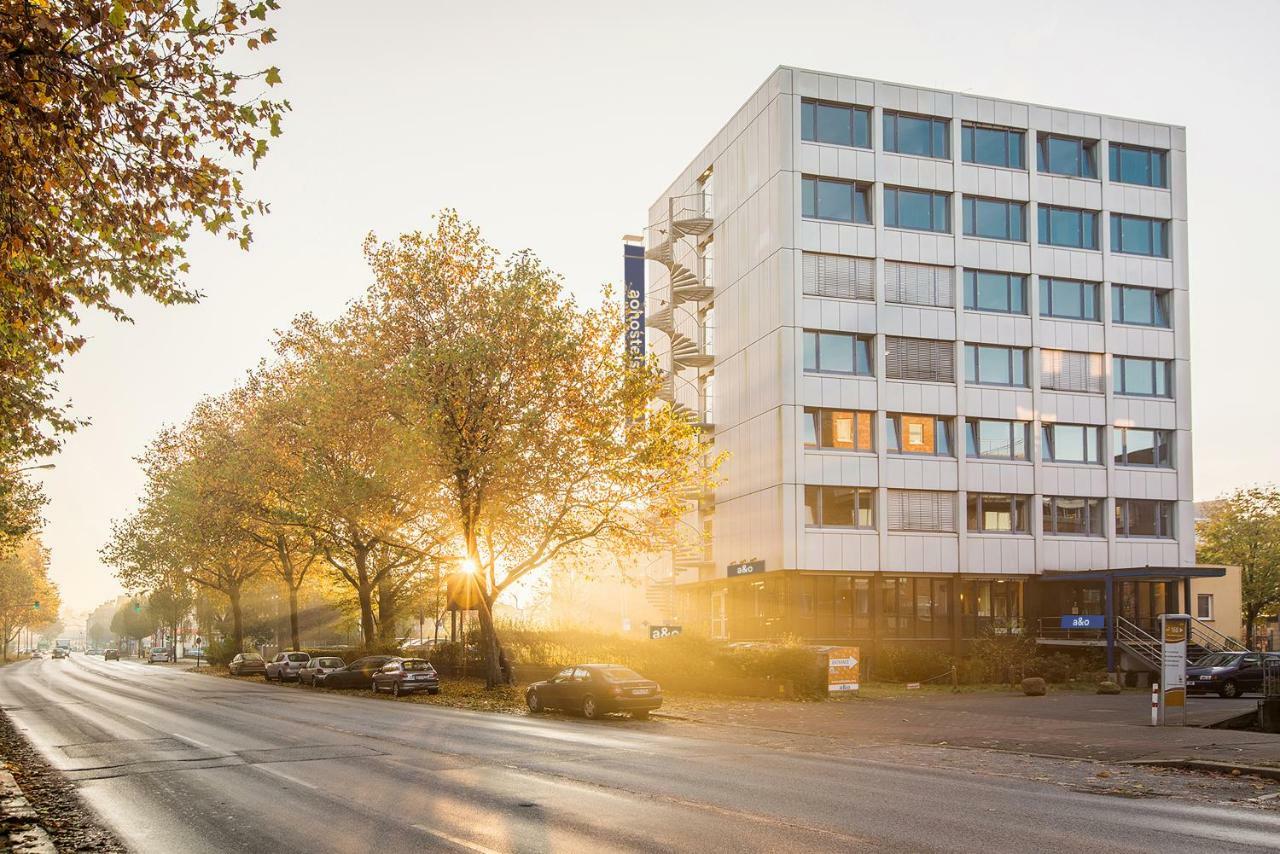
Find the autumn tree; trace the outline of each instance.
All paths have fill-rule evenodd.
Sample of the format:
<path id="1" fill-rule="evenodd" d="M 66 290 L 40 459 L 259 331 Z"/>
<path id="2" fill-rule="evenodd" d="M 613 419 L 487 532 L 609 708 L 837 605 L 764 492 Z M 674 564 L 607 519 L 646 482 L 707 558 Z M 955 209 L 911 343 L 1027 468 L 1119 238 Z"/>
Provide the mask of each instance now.
<path id="1" fill-rule="evenodd" d="M 225 235 L 247 249 L 252 237 L 248 220 L 267 209 L 242 186 L 243 168 L 264 156 L 289 104 L 262 96 L 281 79 L 277 68 L 236 70 L 228 60 L 232 51 L 254 50 L 275 40 L 276 32 L 264 22 L 277 0 L 70 0 L 5 0 L 0 11 L 0 291 L 0 461 L 50 454 L 78 423 L 57 399 L 52 377 L 85 340 L 74 331 L 83 309 L 98 309 L 127 321 L 117 297 L 144 294 L 164 304 L 194 302 L 200 295 L 185 285 L 185 242 L 194 227 Z"/>
<path id="2" fill-rule="evenodd" d="M 1241 568 L 1242 610 L 1247 646 L 1253 649 L 1255 628 L 1258 618 L 1280 604 L 1280 491 L 1274 486 L 1240 489 L 1211 503 L 1208 517 L 1197 530 L 1197 561 L 1203 563 L 1233 565 Z"/>
<path id="3" fill-rule="evenodd" d="M 139 655 L 141 655 L 141 641 L 156 632 L 160 625 L 160 621 L 157 615 L 151 608 L 148 601 L 142 597 L 136 597 L 131 600 L 123 602 L 118 606 L 110 624 L 110 629 L 116 636 L 129 640 L 136 640 L 139 644 Z"/>
<path id="4" fill-rule="evenodd" d="M 58 621 L 60 607 L 59 589 L 48 577 L 48 553 L 36 538 L 28 538 L 0 560 L 0 660 L 7 661 L 10 647 L 22 629 L 37 631 Z"/>
<path id="5" fill-rule="evenodd" d="M 588 550 L 644 551 L 661 548 L 672 536 L 689 490 L 706 484 L 715 465 L 705 465 L 698 430 L 667 408 L 651 407 L 661 379 L 654 364 L 635 366 L 624 356 L 622 317 L 608 299 L 598 308 L 581 308 L 566 294 L 561 279 L 527 251 L 503 259 L 472 225 L 445 211 L 430 233 L 415 232 L 388 244 L 368 238 L 365 252 L 376 280 L 366 299 L 354 306 L 347 321 L 357 338 L 379 354 L 364 363 L 385 377 L 374 405 L 387 410 L 401 430 L 400 438 L 418 476 L 435 487 L 434 495 L 467 563 L 478 570 L 481 596 L 480 618 L 489 685 L 508 679 L 493 617 L 494 600 L 535 569 Z"/>

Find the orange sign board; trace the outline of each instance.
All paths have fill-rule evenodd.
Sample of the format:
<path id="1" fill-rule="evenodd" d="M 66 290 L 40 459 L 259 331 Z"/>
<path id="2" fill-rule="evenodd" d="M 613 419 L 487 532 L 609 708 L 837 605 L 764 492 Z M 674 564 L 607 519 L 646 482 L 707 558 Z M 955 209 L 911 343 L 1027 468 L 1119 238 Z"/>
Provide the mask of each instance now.
<path id="1" fill-rule="evenodd" d="M 859 690 L 860 670 L 860 647 L 834 647 L 827 650 L 828 663 L 828 689 L 830 693 L 853 691 Z"/>
<path id="2" fill-rule="evenodd" d="M 1181 643 L 1187 641 L 1187 622 L 1184 620 L 1167 620 L 1164 624 L 1164 643 Z"/>

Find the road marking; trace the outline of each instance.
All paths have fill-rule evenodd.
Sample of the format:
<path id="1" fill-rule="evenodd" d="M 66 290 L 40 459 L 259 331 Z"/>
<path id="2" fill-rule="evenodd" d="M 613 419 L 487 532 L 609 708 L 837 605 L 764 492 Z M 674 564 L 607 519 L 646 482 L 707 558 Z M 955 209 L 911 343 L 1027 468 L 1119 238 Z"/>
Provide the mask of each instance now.
<path id="1" fill-rule="evenodd" d="M 186 742 L 211 750 L 215 750 L 212 746 L 208 744 L 189 737 L 174 733 L 174 737 Z"/>
<path id="2" fill-rule="evenodd" d="M 423 825 L 415 824 L 412 827 L 430 835 L 462 847 L 480 854 L 501 854 L 501 852 L 476 843 L 446 834 L 438 830 Z"/>
<path id="3" fill-rule="evenodd" d="M 250 766 L 265 772 L 299 785 L 312 789 L 319 789 L 316 785 L 296 778 L 276 769 L 271 768 L 266 765 L 259 764 Z"/>

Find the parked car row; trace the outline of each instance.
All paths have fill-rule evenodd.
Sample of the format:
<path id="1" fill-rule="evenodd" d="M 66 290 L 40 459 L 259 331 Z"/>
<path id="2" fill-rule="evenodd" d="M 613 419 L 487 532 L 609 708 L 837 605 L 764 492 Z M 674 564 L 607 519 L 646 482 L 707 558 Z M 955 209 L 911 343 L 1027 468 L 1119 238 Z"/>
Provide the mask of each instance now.
<path id="1" fill-rule="evenodd" d="M 1223 698 L 1235 698 L 1245 693 L 1262 691 L 1264 672 L 1264 660 L 1268 667 L 1280 667 L 1280 653 L 1238 652 L 1218 652 L 1201 658 L 1188 667 L 1186 673 L 1186 685 L 1189 695 L 1214 693 Z"/>

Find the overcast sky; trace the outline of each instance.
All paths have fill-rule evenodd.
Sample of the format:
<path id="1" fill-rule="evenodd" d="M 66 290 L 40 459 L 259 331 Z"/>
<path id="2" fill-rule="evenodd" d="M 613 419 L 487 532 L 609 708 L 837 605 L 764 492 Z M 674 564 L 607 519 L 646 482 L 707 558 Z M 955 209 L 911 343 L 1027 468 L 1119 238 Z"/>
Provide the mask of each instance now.
<path id="1" fill-rule="evenodd" d="M 1273 248 L 1280 159 L 1270 148 L 1280 137 L 1274 38 L 1280 31 L 1280 2 L 1083 2 L 1049 4 L 994 2 L 711 2 L 482 2 L 289 0 L 273 21 L 281 41 L 264 57 L 281 68 L 294 111 L 249 187 L 272 203 L 249 254 L 203 237 L 192 242 L 192 283 L 208 295 L 199 306 L 162 309 L 136 304 L 133 327 L 94 317 L 83 324 L 91 342 L 68 366 L 61 387 L 92 425 L 70 439 L 43 480 L 51 500 L 45 537 L 64 599 L 73 608 L 92 607 L 119 590 L 96 556 L 114 518 L 127 514 L 143 483 L 133 458 L 162 424 L 181 420 L 200 396 L 225 391 L 268 350 L 272 332 L 302 310 L 332 317 L 369 282 L 359 245 L 370 229 L 387 238 L 426 225 L 431 212 L 455 206 L 503 249 L 533 248 L 587 300 L 621 275 L 620 235 L 642 228 L 649 204 L 778 64 L 782 64 L 1186 125 L 1188 138 L 1196 498 L 1209 498 L 1238 485 L 1280 480 L 1280 445 L 1264 433 L 1280 421 L 1274 354 L 1280 283 L 1265 255 Z"/>

